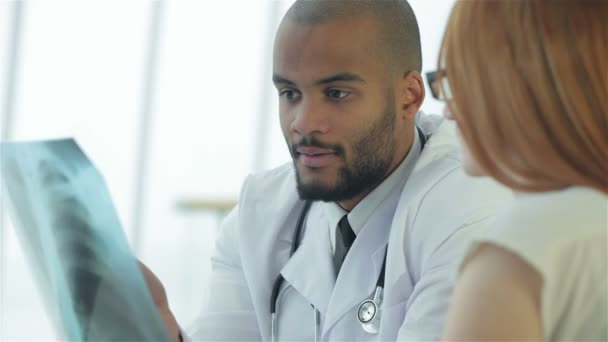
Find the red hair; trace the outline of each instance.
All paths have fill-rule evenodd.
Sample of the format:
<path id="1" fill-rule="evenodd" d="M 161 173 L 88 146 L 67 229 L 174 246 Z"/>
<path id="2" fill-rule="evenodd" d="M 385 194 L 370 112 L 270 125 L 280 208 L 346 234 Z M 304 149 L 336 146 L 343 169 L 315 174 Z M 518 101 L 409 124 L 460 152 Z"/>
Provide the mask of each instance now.
<path id="1" fill-rule="evenodd" d="M 608 1 L 560 0 L 524 0 L 518 1 L 458 1 L 450 17 L 439 57 L 439 69 L 444 70 L 449 82 L 452 98 L 448 105 L 461 131 L 467 147 L 484 172 L 513 189 L 527 191 L 545 191 L 576 185 L 592 187 L 608 194 Z"/>

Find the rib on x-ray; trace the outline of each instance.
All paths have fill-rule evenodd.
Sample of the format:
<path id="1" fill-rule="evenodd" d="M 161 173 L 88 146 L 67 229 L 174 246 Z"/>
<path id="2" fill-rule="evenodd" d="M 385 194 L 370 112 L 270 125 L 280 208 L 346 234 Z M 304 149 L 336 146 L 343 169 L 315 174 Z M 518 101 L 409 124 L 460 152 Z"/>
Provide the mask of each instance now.
<path id="1" fill-rule="evenodd" d="M 9 213 L 34 273 L 47 308 L 60 334 L 70 341 L 168 341 L 167 336 L 136 260 L 132 254 L 113 206 L 103 178 L 72 139 L 18 143 L 1 143 L 0 148 L 0 177 L 8 205 Z"/>

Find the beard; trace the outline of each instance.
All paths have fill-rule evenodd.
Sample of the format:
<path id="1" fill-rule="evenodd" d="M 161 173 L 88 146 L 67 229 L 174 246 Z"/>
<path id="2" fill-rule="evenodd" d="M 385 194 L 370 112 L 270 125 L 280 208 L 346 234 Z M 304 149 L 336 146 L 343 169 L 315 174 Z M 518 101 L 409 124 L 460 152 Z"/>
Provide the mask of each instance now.
<path id="1" fill-rule="evenodd" d="M 323 143 L 312 136 L 303 137 L 297 144 L 293 144 L 291 148 L 296 174 L 297 188 L 300 199 L 314 201 L 318 200 L 327 202 L 348 200 L 366 191 L 373 189 L 384 180 L 389 170 L 396 148 L 393 137 L 395 125 L 395 111 L 389 110 L 394 102 L 388 97 L 384 112 L 378 120 L 372 124 L 370 128 L 354 140 L 352 147 L 352 156 L 349 162 L 343 146 Z M 344 162 L 338 173 L 337 179 L 334 184 L 308 183 L 303 182 L 296 164 L 297 148 L 305 146 L 331 149 Z"/>

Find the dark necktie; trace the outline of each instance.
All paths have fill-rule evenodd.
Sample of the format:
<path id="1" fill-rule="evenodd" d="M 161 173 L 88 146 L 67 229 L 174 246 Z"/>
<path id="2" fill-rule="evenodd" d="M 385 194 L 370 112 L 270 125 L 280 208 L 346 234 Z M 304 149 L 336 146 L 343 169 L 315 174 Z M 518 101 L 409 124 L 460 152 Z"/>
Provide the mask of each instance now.
<path id="1" fill-rule="evenodd" d="M 349 223 L 346 215 L 344 215 L 338 224 L 338 229 L 336 229 L 336 241 L 334 257 L 334 264 L 336 272 L 336 276 L 338 274 L 346 256 L 356 237 L 356 236 Z"/>

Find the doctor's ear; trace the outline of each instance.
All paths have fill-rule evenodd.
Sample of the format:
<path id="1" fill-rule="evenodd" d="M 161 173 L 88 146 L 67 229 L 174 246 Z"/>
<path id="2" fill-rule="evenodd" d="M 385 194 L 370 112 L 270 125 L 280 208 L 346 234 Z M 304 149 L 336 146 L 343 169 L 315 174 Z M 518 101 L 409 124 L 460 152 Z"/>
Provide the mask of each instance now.
<path id="1" fill-rule="evenodd" d="M 425 92 L 424 83 L 420 74 L 416 71 L 409 71 L 403 75 L 403 76 L 399 81 L 399 108 L 404 119 L 407 118 L 413 119 L 420 108 L 425 97 Z"/>

